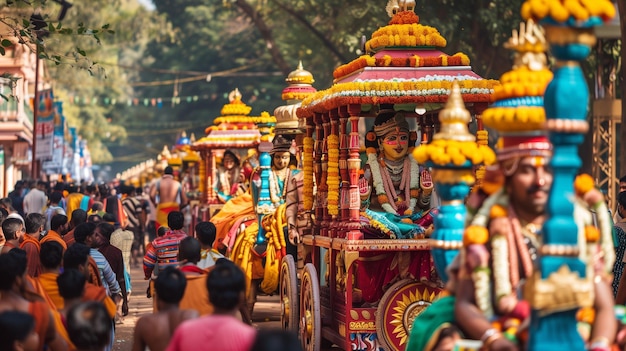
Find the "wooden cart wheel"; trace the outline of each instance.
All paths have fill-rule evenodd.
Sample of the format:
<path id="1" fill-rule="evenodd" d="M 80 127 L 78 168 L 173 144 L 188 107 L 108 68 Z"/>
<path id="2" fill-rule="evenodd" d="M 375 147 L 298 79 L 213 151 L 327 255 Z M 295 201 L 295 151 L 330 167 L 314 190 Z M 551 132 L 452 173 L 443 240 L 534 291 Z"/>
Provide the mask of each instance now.
<path id="1" fill-rule="evenodd" d="M 304 351 L 320 351 L 321 339 L 321 323 L 320 300 L 320 293 L 319 282 L 315 266 L 309 262 L 304 268 L 301 280 L 300 305 L 300 337 Z"/>
<path id="2" fill-rule="evenodd" d="M 405 350 L 413 323 L 415 318 L 426 309 L 439 294 L 442 289 L 430 287 L 412 279 L 404 279 L 392 285 L 384 294 L 380 301 L 376 315 L 376 330 L 379 341 L 385 350 L 392 351 L 396 351 Z"/>
<path id="3" fill-rule="evenodd" d="M 299 307 L 299 298 L 298 291 L 297 272 L 294 260 L 292 255 L 287 255 L 282 258 L 280 273 L 280 290 L 281 312 L 281 325 L 283 329 L 297 333 L 299 323 L 298 319 Z"/>

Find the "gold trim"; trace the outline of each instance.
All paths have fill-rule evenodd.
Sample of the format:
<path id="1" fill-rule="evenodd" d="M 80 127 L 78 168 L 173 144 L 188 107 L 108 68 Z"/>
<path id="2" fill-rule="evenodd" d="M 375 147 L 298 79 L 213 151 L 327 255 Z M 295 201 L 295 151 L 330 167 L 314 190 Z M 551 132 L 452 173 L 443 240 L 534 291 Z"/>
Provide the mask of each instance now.
<path id="1" fill-rule="evenodd" d="M 546 314 L 573 309 L 581 307 L 592 307 L 594 298 L 593 287 L 593 282 L 590 277 L 580 278 L 578 273 L 570 271 L 568 265 L 563 265 L 555 272 L 551 273 L 549 277 L 545 280 L 541 279 L 540 272 L 536 271 L 531 278 L 528 279 L 524 289 L 524 298 L 530 302 L 531 306 L 535 309 L 541 310 L 541 314 Z"/>

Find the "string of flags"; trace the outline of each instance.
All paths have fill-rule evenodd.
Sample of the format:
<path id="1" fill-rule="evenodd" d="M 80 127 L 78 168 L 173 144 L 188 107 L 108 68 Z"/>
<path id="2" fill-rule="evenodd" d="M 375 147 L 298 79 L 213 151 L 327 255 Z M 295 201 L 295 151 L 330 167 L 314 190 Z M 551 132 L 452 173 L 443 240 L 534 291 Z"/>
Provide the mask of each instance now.
<path id="1" fill-rule="evenodd" d="M 66 103 L 83 106 L 90 105 L 103 105 L 107 106 L 114 105 L 124 105 L 130 107 L 136 106 L 161 108 L 166 104 L 173 107 L 185 103 L 196 103 L 200 101 L 214 101 L 222 97 L 215 94 L 205 94 L 203 95 L 173 96 L 167 97 L 136 98 L 125 98 L 121 99 L 105 97 L 98 97 L 70 96 Z M 249 104 L 253 103 L 261 97 L 255 93 L 245 102 Z M 269 100 L 272 98 L 268 95 L 264 95 L 264 99 Z"/>

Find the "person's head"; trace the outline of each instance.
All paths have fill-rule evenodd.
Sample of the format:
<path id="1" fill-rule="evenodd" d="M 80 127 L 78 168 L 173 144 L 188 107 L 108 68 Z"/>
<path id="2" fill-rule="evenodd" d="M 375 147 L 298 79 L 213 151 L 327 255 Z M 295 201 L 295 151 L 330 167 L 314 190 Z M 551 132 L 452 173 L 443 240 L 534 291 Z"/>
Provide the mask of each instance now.
<path id="1" fill-rule="evenodd" d="M 99 201 L 94 201 L 94 202 L 91 207 L 91 212 L 96 213 L 103 211 L 103 203 Z"/>
<path id="2" fill-rule="evenodd" d="M 48 269 L 57 269 L 61 266 L 63 258 L 63 248 L 59 242 L 53 241 L 48 241 L 41 244 L 40 253 L 40 261 L 43 268 Z"/>
<path id="3" fill-rule="evenodd" d="M 13 240 L 20 239 L 25 232 L 24 224 L 20 219 L 16 218 L 6 218 L 2 223 L 2 230 L 6 240 Z"/>
<path id="4" fill-rule="evenodd" d="M 505 170 L 505 187 L 511 203 L 520 215 L 527 214 L 525 215 L 539 216 L 545 213 L 549 193 L 552 183 L 553 177 L 548 165 L 548 158 L 536 156 L 528 156 L 526 157 L 521 157 L 510 160 L 513 164 L 509 165 L 508 172 Z"/>
<path id="5" fill-rule="evenodd" d="M 66 230 L 68 226 L 68 219 L 66 215 L 62 214 L 56 214 L 51 218 L 50 223 L 50 229 L 58 233 L 63 233 L 61 232 L 67 231 Z"/>
<path id="6" fill-rule="evenodd" d="M 96 224 L 87 222 L 79 225 L 75 228 L 74 233 L 74 238 L 77 243 L 82 243 L 90 247 L 96 247 L 98 243 L 94 234 L 96 226 Z"/>
<path id="7" fill-rule="evenodd" d="M 13 203 L 11 199 L 12 198 L 6 197 L 1 199 L 0 200 L 0 206 L 1 206 L 7 210 L 8 212 L 12 212 L 15 211 L 13 207 Z"/>
<path id="8" fill-rule="evenodd" d="M 626 191 L 621 191 L 618 195 L 617 199 L 618 207 L 618 212 L 622 218 L 626 217 Z"/>
<path id="9" fill-rule="evenodd" d="M 92 184 L 88 184 L 90 185 L 86 185 L 85 188 L 84 192 L 85 194 L 90 196 L 96 194 L 97 190 L 97 189 L 96 185 Z"/>
<path id="10" fill-rule="evenodd" d="M 89 270 L 88 266 L 89 262 L 90 249 L 85 245 L 81 243 L 76 243 L 68 247 L 64 254 L 63 259 L 63 266 L 64 270 L 75 269 L 81 272 L 86 275 L 88 274 Z"/>
<path id="11" fill-rule="evenodd" d="M 273 142 L 273 146 L 270 153 L 272 157 L 272 167 L 278 170 L 281 170 L 289 166 L 292 160 L 292 155 L 290 151 L 292 144 L 292 142 L 286 138 L 280 135 L 279 135 L 274 138 Z"/>
<path id="12" fill-rule="evenodd" d="M 88 216 L 87 222 L 93 223 L 97 224 L 102 222 L 103 220 L 101 216 L 97 214 L 92 214 Z"/>
<path id="13" fill-rule="evenodd" d="M 189 236 L 180 241 L 179 247 L 178 258 L 179 261 L 185 261 L 196 264 L 201 258 L 201 248 L 200 244 L 197 239 Z"/>
<path id="14" fill-rule="evenodd" d="M 212 246 L 216 238 L 216 228 L 213 223 L 208 221 L 203 221 L 205 222 L 200 222 L 196 224 L 195 229 L 196 235 L 201 244 L 208 247 Z"/>
<path id="15" fill-rule="evenodd" d="M 44 181 L 41 180 L 37 181 L 37 187 L 39 190 L 44 191 L 47 187 L 47 183 Z"/>
<path id="16" fill-rule="evenodd" d="M 127 185 L 123 185 L 121 188 L 121 192 L 123 195 L 130 196 L 134 196 L 135 192 L 135 188 L 133 186 Z"/>
<path id="17" fill-rule="evenodd" d="M 2 220 L 6 219 L 8 217 L 9 213 L 5 208 L 0 206 L 0 214 L 2 218 Z"/>
<path id="18" fill-rule="evenodd" d="M 73 211 L 72 210 L 71 221 L 71 227 L 74 228 L 81 224 L 86 223 L 87 219 L 87 213 L 85 210 L 81 209 L 77 209 Z"/>
<path id="19" fill-rule="evenodd" d="M 64 300 L 72 300 L 79 299 L 83 297 L 85 285 L 87 280 L 86 275 L 80 271 L 76 269 L 67 269 L 57 277 L 57 282 L 59 293 Z"/>
<path id="20" fill-rule="evenodd" d="M 96 228 L 96 234 L 100 235 L 106 239 L 108 241 L 110 241 L 111 236 L 115 229 L 114 225 L 111 224 L 106 222 L 102 222 L 98 224 Z"/>
<path id="21" fill-rule="evenodd" d="M 168 167 L 165 167 L 164 171 L 164 175 L 173 175 L 173 168 L 170 166 L 166 166 Z"/>
<path id="22" fill-rule="evenodd" d="M 169 227 L 165 226 L 160 226 L 157 230 L 157 234 L 156 232 L 157 237 L 160 237 L 165 235 L 170 229 Z"/>
<path id="23" fill-rule="evenodd" d="M 373 133 L 368 139 L 376 139 L 375 144 L 372 140 L 369 145 L 379 150 L 381 154 L 386 160 L 395 161 L 403 160 L 408 153 L 410 137 L 409 125 L 403 114 L 392 110 L 381 110 L 378 114 L 374 122 Z"/>
<path id="24" fill-rule="evenodd" d="M 0 255 L 0 291 L 9 291 L 17 288 L 21 289 L 24 284 L 24 276 L 26 272 L 27 262 L 26 252 L 20 249 L 15 248 L 5 254 Z"/>
<path id="25" fill-rule="evenodd" d="M 168 227 L 172 230 L 180 230 L 183 228 L 184 224 L 184 216 L 182 212 L 178 211 L 173 211 L 168 214 L 167 219 Z"/>
<path id="26" fill-rule="evenodd" d="M 15 351 L 36 351 L 39 347 L 39 335 L 35 328 L 35 320 L 32 315 L 21 311 L 6 311 L 1 313 L 0 314 L 0 350 Z"/>
<path id="27" fill-rule="evenodd" d="M 57 191 L 53 192 L 52 192 L 49 197 L 51 206 L 52 205 L 57 205 L 61 202 L 62 198 L 62 194 L 59 192 L 55 192 Z"/>
<path id="28" fill-rule="evenodd" d="M 228 150 L 224 152 L 224 153 L 222 161 L 222 166 L 227 170 L 234 169 L 232 168 L 239 167 L 240 163 L 239 159 L 234 152 Z"/>
<path id="29" fill-rule="evenodd" d="M 102 219 L 103 221 L 111 224 L 115 224 L 116 223 L 116 219 L 115 215 L 114 215 L 110 213 L 105 212 L 102 217 Z"/>
<path id="30" fill-rule="evenodd" d="M 626 175 L 624 176 L 622 176 L 619 180 L 619 192 L 621 192 L 626 191 Z"/>
<path id="31" fill-rule="evenodd" d="M 25 229 L 27 234 L 39 234 L 44 228 L 46 221 L 46 219 L 44 215 L 40 213 L 30 213 L 26 215 L 25 222 Z"/>
<path id="32" fill-rule="evenodd" d="M 187 282 L 185 275 L 181 271 L 174 267 L 169 266 L 159 272 L 158 276 L 155 282 L 155 288 L 158 299 L 168 304 L 174 304 L 178 305 L 182 299 L 186 288 Z"/>
<path id="33" fill-rule="evenodd" d="M 235 310 L 240 304 L 244 297 L 245 287 L 245 277 L 243 271 L 231 261 L 227 259 L 222 258 L 217 260 L 216 264 L 207 277 L 207 288 L 209 296 L 209 300 L 216 310 L 227 311 Z"/>
<path id="34" fill-rule="evenodd" d="M 68 310 L 67 319 L 67 331 L 70 339 L 75 346 L 80 350 L 101 350 L 109 344 L 111 331 L 112 327 L 111 320 L 105 307 L 101 302 L 90 301 L 77 304 Z"/>
<path id="35" fill-rule="evenodd" d="M 277 329 L 262 329 L 257 332 L 255 339 L 249 351 L 302 351 L 302 345 L 295 333 L 287 330 Z"/>

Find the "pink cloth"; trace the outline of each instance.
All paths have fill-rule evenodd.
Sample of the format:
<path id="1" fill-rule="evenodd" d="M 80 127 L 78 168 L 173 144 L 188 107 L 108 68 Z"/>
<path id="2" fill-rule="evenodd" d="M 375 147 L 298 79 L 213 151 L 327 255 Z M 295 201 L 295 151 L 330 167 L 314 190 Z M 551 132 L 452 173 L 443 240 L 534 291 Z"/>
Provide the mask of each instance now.
<path id="1" fill-rule="evenodd" d="M 177 327 L 166 351 L 209 350 L 232 351 L 249 351 L 256 335 L 256 330 L 252 327 L 244 323 L 232 316 L 214 315 L 207 316 L 187 321 Z"/>

